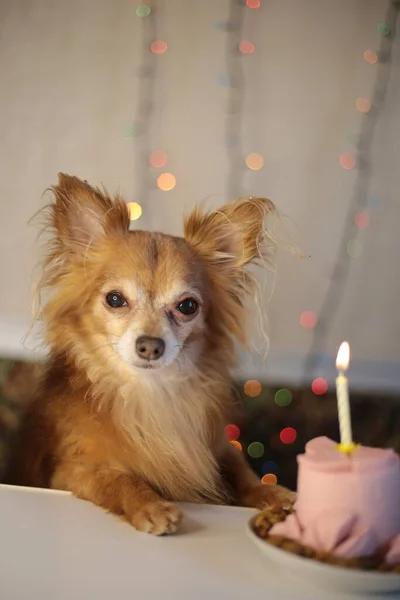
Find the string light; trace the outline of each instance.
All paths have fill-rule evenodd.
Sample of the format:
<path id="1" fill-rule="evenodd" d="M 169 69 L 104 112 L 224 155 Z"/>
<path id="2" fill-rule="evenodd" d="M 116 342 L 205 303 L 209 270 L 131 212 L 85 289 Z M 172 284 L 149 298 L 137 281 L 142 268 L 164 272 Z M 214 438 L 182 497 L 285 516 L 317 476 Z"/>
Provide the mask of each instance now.
<path id="1" fill-rule="evenodd" d="M 173 189 L 176 185 L 176 179 L 174 175 L 170 173 L 162 173 L 157 179 L 157 184 L 160 190 L 165 191 L 169 191 Z"/>
<path id="2" fill-rule="evenodd" d="M 161 150 L 151 152 L 149 157 L 149 161 L 150 165 L 156 168 L 160 168 L 166 165 L 167 161 L 167 156 L 165 152 Z"/>
<path id="3" fill-rule="evenodd" d="M 238 48 L 241 53 L 246 55 L 253 54 L 255 50 L 255 44 L 249 41 L 241 41 L 239 44 Z"/>
<path id="4" fill-rule="evenodd" d="M 356 106 L 357 110 L 365 114 L 367 114 L 371 109 L 371 104 L 369 100 L 365 98 L 356 98 Z"/>
<path id="5" fill-rule="evenodd" d="M 390 33 L 390 29 L 386 24 L 382 23 L 381 23 L 377 25 L 377 30 L 380 34 L 385 36 L 389 34 Z"/>
<path id="6" fill-rule="evenodd" d="M 140 218 L 142 214 L 142 208 L 139 203 L 133 202 L 129 202 L 131 203 L 127 203 L 128 210 L 129 212 L 129 216 L 131 221 L 136 220 Z"/>
<path id="7" fill-rule="evenodd" d="M 149 16 L 151 12 L 151 10 L 150 6 L 146 5 L 139 5 L 136 10 L 137 17 L 138 16 L 142 18 L 145 18 Z"/>
<path id="8" fill-rule="evenodd" d="M 249 8 L 256 9 L 260 7 L 261 5 L 261 4 L 260 0 L 246 0 L 246 6 Z"/>
<path id="9" fill-rule="evenodd" d="M 316 314 L 312 311 L 305 311 L 301 314 L 300 319 L 300 323 L 302 327 L 308 329 L 312 329 L 316 326 L 318 319 Z"/>
<path id="10" fill-rule="evenodd" d="M 347 242 L 346 249 L 348 256 L 352 258 L 359 258 L 362 254 L 362 243 L 358 240 L 354 239 Z"/>
<path id="11" fill-rule="evenodd" d="M 282 443 L 286 444 L 290 444 L 294 443 L 297 438 L 297 433 L 295 429 L 291 427 L 285 427 L 280 433 L 280 439 Z"/>
<path id="12" fill-rule="evenodd" d="M 369 226 L 369 215 L 367 211 L 362 211 L 357 213 L 354 216 L 354 222 L 355 226 L 359 229 L 363 229 Z"/>
<path id="13" fill-rule="evenodd" d="M 245 162 L 247 167 L 251 170 L 259 170 L 263 167 L 264 163 L 264 159 L 263 158 L 260 154 L 256 153 L 251 153 L 246 156 Z"/>
<path id="14" fill-rule="evenodd" d="M 290 405 L 293 399 L 292 395 L 289 389 L 283 388 L 284 389 L 280 389 L 275 393 L 274 400 L 277 405 L 281 407 L 286 407 Z"/>
<path id="15" fill-rule="evenodd" d="M 261 472 L 265 475 L 269 474 L 273 474 L 277 475 L 279 471 L 279 467 L 277 463 L 274 461 L 268 461 L 264 462 L 261 468 Z"/>
<path id="16" fill-rule="evenodd" d="M 276 475 L 272 473 L 268 473 L 263 476 L 261 480 L 261 483 L 267 485 L 276 485 L 277 483 L 277 479 Z"/>
<path id="17" fill-rule="evenodd" d="M 242 445 L 239 441 L 236 440 L 233 440 L 229 442 L 234 446 L 240 451 L 242 451 L 243 450 Z"/>
<path id="18" fill-rule="evenodd" d="M 122 129 L 122 137 L 125 139 L 130 139 L 136 136 L 137 132 L 135 127 L 132 125 L 129 126 Z"/>
<path id="19" fill-rule="evenodd" d="M 240 436 L 240 430 L 238 426 L 234 424 L 229 424 L 224 428 L 226 439 L 227 437 L 228 441 L 233 441 L 237 440 Z"/>
<path id="20" fill-rule="evenodd" d="M 377 54 L 374 52 L 370 50 L 366 50 L 364 53 L 364 57 L 365 61 L 369 63 L 369 64 L 373 64 L 377 63 L 378 59 Z"/>
<path id="21" fill-rule="evenodd" d="M 162 40 L 157 40 L 153 41 L 150 47 L 151 51 L 154 54 L 160 55 L 165 53 L 167 51 L 168 47 L 167 42 L 166 42 Z"/>
<path id="22" fill-rule="evenodd" d="M 244 385 L 244 391 L 246 395 L 253 398 L 259 396 L 260 392 L 261 394 L 262 387 L 260 382 L 256 380 L 248 380 Z"/>
<path id="23" fill-rule="evenodd" d="M 325 378 L 319 377 L 315 379 L 314 379 L 311 385 L 311 389 L 314 394 L 317 395 L 324 395 L 328 390 L 328 383 Z"/>
<path id="24" fill-rule="evenodd" d="M 264 445 L 260 442 L 253 442 L 248 446 L 247 451 L 247 452 L 251 458 L 260 458 L 264 453 Z"/>
<path id="25" fill-rule="evenodd" d="M 343 169 L 350 170 L 354 168 L 355 166 L 355 159 L 353 155 L 349 153 L 344 153 L 340 155 L 339 161 L 340 165 Z"/>

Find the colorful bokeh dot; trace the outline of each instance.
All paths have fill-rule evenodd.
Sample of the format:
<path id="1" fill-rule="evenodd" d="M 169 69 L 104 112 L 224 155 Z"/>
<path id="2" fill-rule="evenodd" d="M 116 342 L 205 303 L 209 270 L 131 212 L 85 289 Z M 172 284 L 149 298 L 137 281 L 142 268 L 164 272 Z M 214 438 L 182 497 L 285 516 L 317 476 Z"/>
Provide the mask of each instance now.
<path id="1" fill-rule="evenodd" d="M 136 10 L 137 17 L 138 16 L 142 18 L 145 18 L 149 16 L 151 12 L 151 10 L 150 6 L 143 4 L 144 5 L 139 5 Z"/>
<path id="2" fill-rule="evenodd" d="M 127 205 L 129 213 L 129 217 L 131 221 L 136 220 L 140 218 L 142 214 L 142 208 L 139 203 L 133 202 L 131 202 L 127 204 Z"/>
<path id="3" fill-rule="evenodd" d="M 276 475 L 272 473 L 268 473 L 263 476 L 261 480 L 262 484 L 269 485 L 276 485 L 277 483 L 277 477 Z"/>
<path id="4" fill-rule="evenodd" d="M 167 156 L 165 152 L 161 150 L 158 150 L 151 152 L 149 156 L 149 161 L 150 165 L 156 168 L 160 168 L 166 165 L 167 161 Z"/>
<path id="5" fill-rule="evenodd" d="M 228 441 L 233 441 L 237 440 L 240 436 L 240 430 L 238 426 L 234 424 L 229 424 L 224 428 L 226 439 L 227 437 Z"/>
<path id="6" fill-rule="evenodd" d="M 353 155 L 349 153 L 344 153 L 340 155 L 339 160 L 340 165 L 343 169 L 348 170 L 354 169 L 355 165 L 355 159 Z"/>
<path id="7" fill-rule="evenodd" d="M 389 26 L 383 23 L 379 23 L 377 27 L 377 31 L 382 35 L 387 35 L 390 33 L 390 29 Z"/>
<path id="8" fill-rule="evenodd" d="M 369 99 L 360 97 L 356 99 L 356 109 L 362 113 L 367 114 L 371 109 L 371 103 Z"/>
<path id="9" fill-rule="evenodd" d="M 297 434 L 296 430 L 292 427 L 285 427 L 280 433 L 280 441 L 285 444 L 290 444 L 294 443 L 297 438 Z"/>
<path id="10" fill-rule="evenodd" d="M 258 153 L 251 153 L 246 156 L 245 162 L 247 167 L 251 170 L 260 170 L 263 166 L 264 164 L 264 160 L 262 156 Z"/>
<path id="11" fill-rule="evenodd" d="M 122 131 L 122 135 L 124 139 L 130 139 L 134 137 L 135 137 L 137 132 L 135 127 L 132 125 L 125 127 Z"/>
<path id="12" fill-rule="evenodd" d="M 328 384 L 327 380 L 321 377 L 319 377 L 314 379 L 311 385 L 311 389 L 314 394 L 317 395 L 324 395 L 328 390 Z"/>
<path id="13" fill-rule="evenodd" d="M 285 407 L 290 405 L 293 399 L 292 394 L 290 390 L 285 388 L 284 388 L 277 390 L 274 397 L 274 400 L 277 405 L 281 407 Z"/>
<path id="14" fill-rule="evenodd" d="M 274 461 L 267 461 L 265 462 L 264 462 L 261 468 L 261 471 L 264 475 L 272 473 L 276 475 L 278 474 L 279 470 L 278 464 Z"/>
<path id="15" fill-rule="evenodd" d="M 249 41 L 241 41 L 239 44 L 238 48 L 241 53 L 246 55 L 253 54 L 255 50 L 255 46 L 253 42 Z"/>
<path id="16" fill-rule="evenodd" d="M 150 48 L 152 53 L 155 54 L 160 55 L 166 52 L 168 48 L 168 43 L 162 40 L 156 40 L 151 43 L 151 44 Z"/>
<path id="17" fill-rule="evenodd" d="M 259 0 L 246 0 L 246 6 L 249 8 L 256 9 L 260 7 L 261 5 L 261 1 Z"/>
<path id="18" fill-rule="evenodd" d="M 377 54 L 374 52 L 370 50 L 366 50 L 364 53 L 364 57 L 365 61 L 369 63 L 369 64 L 373 64 L 377 63 L 378 59 Z"/>
<path id="19" fill-rule="evenodd" d="M 235 440 L 232 440 L 230 443 L 236 448 L 240 451 L 242 451 L 243 450 L 242 445 L 239 441 Z"/>
<path id="20" fill-rule="evenodd" d="M 300 317 L 300 325 L 304 328 L 308 329 L 312 329 L 316 326 L 318 319 L 316 314 L 312 311 L 303 311 Z"/>
<path id="21" fill-rule="evenodd" d="M 359 229 L 363 229 L 369 226 L 369 213 L 366 211 L 362 211 L 357 213 L 354 216 L 354 220 L 355 226 Z"/>
<path id="22" fill-rule="evenodd" d="M 247 452 L 251 458 L 260 458 L 264 453 L 264 445 L 260 442 L 253 442 L 251 443 L 250 443 L 247 449 Z"/>
<path id="23" fill-rule="evenodd" d="M 157 179 L 157 184 L 160 190 L 165 191 L 169 191 L 173 189 L 176 185 L 176 179 L 174 175 L 170 173 L 162 173 Z"/>
<path id="24" fill-rule="evenodd" d="M 244 392 L 247 396 L 252 397 L 256 397 L 260 395 L 262 388 L 262 387 L 261 383 L 257 380 L 249 380 L 245 382 L 244 387 Z"/>
<path id="25" fill-rule="evenodd" d="M 218 84 L 224 87 L 229 87 L 231 84 L 231 80 L 228 74 L 218 74 L 216 78 Z"/>
<path id="26" fill-rule="evenodd" d="M 362 243 L 358 240 L 351 240 L 347 242 L 346 249 L 348 256 L 352 258 L 359 258 L 362 254 Z"/>

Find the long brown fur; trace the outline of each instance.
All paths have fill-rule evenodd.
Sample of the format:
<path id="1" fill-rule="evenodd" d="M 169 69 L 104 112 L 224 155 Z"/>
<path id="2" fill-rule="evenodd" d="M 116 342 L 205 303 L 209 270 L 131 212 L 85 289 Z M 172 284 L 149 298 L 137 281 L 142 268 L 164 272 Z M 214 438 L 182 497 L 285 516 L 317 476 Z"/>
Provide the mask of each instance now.
<path id="1" fill-rule="evenodd" d="M 49 353 L 47 376 L 27 416 L 10 469 L 9 483 L 65 489 L 126 519 L 139 530 L 160 534 L 174 532 L 182 515 L 173 501 L 224 502 L 260 507 L 270 504 L 289 503 L 293 494 L 278 486 L 262 486 L 239 452 L 225 440 L 224 429 L 233 408 L 231 371 L 235 364 L 234 343 L 246 344 L 246 297 L 254 293 L 254 280 L 245 267 L 260 260 L 265 265 L 272 256 L 273 240 L 266 234 L 265 217 L 274 217 L 274 204 L 263 198 L 240 199 L 210 213 L 197 208 L 184 222 L 184 239 L 145 231 L 128 232 L 129 216 L 124 201 L 75 178 L 60 173 L 58 185 L 52 188 L 54 200 L 47 209 L 46 230 L 49 236 L 40 293 L 47 298 L 40 312 Z M 133 349 L 137 335 L 165 337 L 172 360 L 167 364 L 167 350 L 164 368 L 150 370 L 137 367 Z M 176 312 L 182 290 L 194 290 L 199 304 L 198 313 L 189 319 Z M 104 298 L 110 290 L 122 291 L 128 306 L 111 310 Z"/>

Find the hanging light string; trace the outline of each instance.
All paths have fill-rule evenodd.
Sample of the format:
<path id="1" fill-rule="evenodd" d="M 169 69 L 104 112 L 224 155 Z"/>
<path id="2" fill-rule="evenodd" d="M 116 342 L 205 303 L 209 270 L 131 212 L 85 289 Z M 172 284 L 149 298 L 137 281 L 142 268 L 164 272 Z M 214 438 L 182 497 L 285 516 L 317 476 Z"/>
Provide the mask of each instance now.
<path id="1" fill-rule="evenodd" d="M 239 50 L 242 35 L 245 7 L 241 0 L 230 0 L 229 11 L 228 32 L 226 46 L 226 66 L 229 82 L 229 92 L 228 96 L 225 133 L 225 138 L 228 160 L 228 172 L 226 190 L 229 200 L 233 200 L 243 195 L 243 178 L 244 172 L 243 153 L 241 141 L 244 100 L 244 79 L 242 62 L 243 58 Z"/>
<path id="2" fill-rule="evenodd" d="M 150 129 L 154 112 L 155 96 L 155 86 L 157 74 L 157 55 L 151 52 L 151 45 L 157 38 L 157 0 L 153 0 L 152 5 L 143 5 L 139 7 L 142 11 L 137 10 L 137 14 L 140 18 L 141 28 L 141 56 L 139 70 L 139 79 L 138 98 L 134 144 L 135 181 L 136 187 L 137 201 L 142 206 L 149 206 L 149 197 L 153 184 L 153 180 L 149 160 L 151 148 L 150 141 Z M 147 224 L 151 228 L 151 210 L 145 214 L 148 220 Z M 135 221 L 131 220 L 129 229 L 136 229 Z"/>
<path id="3" fill-rule="evenodd" d="M 385 17 L 385 25 L 389 32 L 382 35 L 378 56 L 377 72 L 372 97 L 372 110 L 363 120 L 356 155 L 356 163 L 358 171 L 354 193 L 349 205 L 330 284 L 319 314 L 318 321 L 313 330 L 311 345 L 304 367 L 304 381 L 310 381 L 319 365 L 319 354 L 325 346 L 325 341 L 333 325 L 335 315 L 338 311 L 350 270 L 350 259 L 346 254 L 346 245 L 349 240 L 356 240 L 359 232 L 352 218 L 356 214 L 368 210 L 368 199 L 372 170 L 372 161 L 371 154 L 375 129 L 386 100 L 388 86 L 392 72 L 393 52 L 393 45 L 396 35 L 396 28 L 400 7 L 400 0 L 390 0 Z"/>

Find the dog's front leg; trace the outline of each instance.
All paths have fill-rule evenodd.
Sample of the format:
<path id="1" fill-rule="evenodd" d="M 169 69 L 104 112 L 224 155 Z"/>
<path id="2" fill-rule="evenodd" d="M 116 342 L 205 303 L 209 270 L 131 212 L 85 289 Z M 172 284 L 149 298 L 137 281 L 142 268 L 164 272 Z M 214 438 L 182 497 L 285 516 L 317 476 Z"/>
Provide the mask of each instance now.
<path id="1" fill-rule="evenodd" d="M 237 504 L 248 507 L 262 509 L 271 506 L 280 506 L 282 507 L 291 506 L 294 502 L 296 495 L 295 493 L 279 485 L 266 485 L 261 483 L 246 461 L 241 451 L 228 443 L 225 448 L 221 460 L 221 470 L 228 486 L 232 493 Z"/>
<path id="2" fill-rule="evenodd" d="M 164 500 L 142 479 L 131 473 L 112 469 L 107 465 L 99 466 L 95 469 L 87 465 L 66 463 L 58 466 L 51 483 L 51 487 L 71 491 L 75 496 L 89 501 L 117 515 L 122 517 L 139 531 L 160 535 L 172 533 L 176 530 L 181 518 L 181 511 L 176 505 Z"/>

